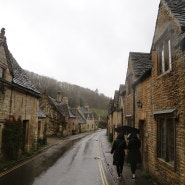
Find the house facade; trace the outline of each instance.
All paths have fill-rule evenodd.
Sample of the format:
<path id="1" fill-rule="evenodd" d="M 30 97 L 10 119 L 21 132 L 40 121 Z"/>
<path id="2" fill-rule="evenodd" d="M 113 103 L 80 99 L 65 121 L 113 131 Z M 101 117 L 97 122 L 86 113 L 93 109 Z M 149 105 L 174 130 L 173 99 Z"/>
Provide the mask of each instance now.
<path id="1" fill-rule="evenodd" d="M 32 147 L 37 140 L 38 122 L 38 112 L 40 93 L 34 86 L 29 79 L 24 71 L 19 65 L 13 56 L 10 52 L 8 48 L 6 39 L 5 34 L 5 29 L 2 27 L 0 35 L 0 151 L 1 153 L 2 139 L 2 131 L 6 120 L 12 119 L 16 120 L 20 119 L 23 124 L 24 140 L 24 144 L 23 148 L 24 152 L 29 152 Z"/>
<path id="2" fill-rule="evenodd" d="M 151 142 L 152 146 L 149 151 L 150 161 L 149 168 L 152 174 L 158 177 L 159 180 L 164 184 L 185 184 L 185 142 L 184 136 L 185 132 L 185 59 L 185 13 L 184 9 L 185 5 L 185 1 L 172 1 L 162 0 L 160 3 L 151 52 L 152 56 L 152 101 L 153 121 L 151 125 Z"/>
<path id="3" fill-rule="evenodd" d="M 127 73 L 126 82 L 125 80 L 126 88 L 124 108 L 125 110 L 124 114 L 125 120 L 125 125 L 129 125 L 133 127 L 139 128 L 140 132 L 140 137 L 142 145 L 141 148 L 142 158 L 143 164 L 143 168 L 147 169 L 147 163 L 144 161 L 147 161 L 148 153 L 147 154 L 148 148 L 148 141 L 146 135 L 148 128 L 148 123 L 150 123 L 150 116 L 148 116 L 149 112 L 150 112 L 151 102 L 151 69 L 152 63 L 150 58 L 151 58 L 150 54 L 148 53 L 130 52 L 129 55 Z"/>
<path id="4" fill-rule="evenodd" d="M 57 91 L 57 95 L 55 99 L 44 94 L 40 100 L 40 107 L 45 114 L 46 116 L 45 122 L 47 123 L 47 136 L 51 136 L 55 135 L 64 137 L 72 134 L 76 134 L 81 132 L 92 131 L 97 129 L 97 125 L 98 120 L 96 119 L 97 117 L 95 114 L 90 112 L 89 108 L 85 107 L 71 108 L 68 104 L 68 98 L 66 97 L 62 97 L 61 93 Z"/>
<path id="5" fill-rule="evenodd" d="M 108 124 L 107 125 L 108 133 L 110 141 L 111 141 L 117 137 L 117 133 L 115 133 L 114 129 L 119 126 L 122 126 L 124 123 L 124 100 L 125 86 L 121 84 L 119 88 L 119 90 L 116 90 L 114 95 L 114 99 L 111 99 L 109 103 L 108 112 L 107 120 Z"/>
<path id="6" fill-rule="evenodd" d="M 56 136 L 56 135 L 65 137 L 70 131 L 70 126 L 68 125 L 68 121 L 70 116 L 67 103 L 64 101 L 62 101 L 62 97 L 59 91 L 57 94 L 56 99 L 53 98 L 45 94 L 43 94 L 40 100 L 40 107 L 46 116 L 46 117 L 45 121 L 47 125 L 47 136 Z"/>
<path id="7" fill-rule="evenodd" d="M 126 87 L 126 91 L 123 97 L 124 106 L 123 107 L 123 123 L 140 129 L 139 136 L 142 142 L 141 152 L 142 154 L 142 165 L 144 169 L 148 171 L 155 180 L 161 184 L 167 185 L 172 184 L 181 185 L 185 184 L 185 137 L 184 139 L 185 131 L 185 13 L 184 9 L 185 5 L 185 1 L 173 0 L 161 0 L 159 7 L 154 35 L 150 53 L 129 52 L 129 55 L 127 73 L 125 83 Z M 115 109 L 112 102 L 109 107 L 109 113 Z M 108 118 L 108 124 L 115 124 L 112 117 L 110 121 Z M 114 133 L 114 127 L 113 130 L 108 130 Z"/>
<path id="8" fill-rule="evenodd" d="M 95 113 L 93 113 L 89 110 L 89 106 L 84 106 L 86 107 L 80 107 L 79 110 L 80 111 L 82 115 L 84 115 L 86 122 L 86 131 L 94 131 L 96 130 L 98 125 L 97 124 L 97 117 Z"/>
<path id="9" fill-rule="evenodd" d="M 80 107 L 76 108 L 70 108 L 71 113 L 75 116 L 76 122 L 75 120 L 76 125 L 75 123 L 76 127 L 75 125 L 76 130 L 74 130 L 78 133 L 86 132 L 87 131 L 86 127 L 87 129 L 87 121 L 84 115 L 80 110 Z"/>

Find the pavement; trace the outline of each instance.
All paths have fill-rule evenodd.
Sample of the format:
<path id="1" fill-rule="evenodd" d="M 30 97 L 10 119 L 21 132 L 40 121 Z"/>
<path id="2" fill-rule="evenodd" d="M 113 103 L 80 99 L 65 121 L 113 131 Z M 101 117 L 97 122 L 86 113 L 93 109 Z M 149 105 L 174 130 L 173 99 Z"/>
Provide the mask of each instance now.
<path id="1" fill-rule="evenodd" d="M 129 164 L 125 162 L 124 164 L 123 171 L 122 176 L 123 174 L 123 178 L 119 180 L 116 179 L 117 175 L 116 168 L 117 167 L 112 164 L 113 162 L 113 157 L 111 153 L 110 154 L 111 148 L 111 144 L 108 140 L 108 137 L 105 132 L 105 134 L 102 134 L 101 139 L 101 146 L 102 148 L 105 161 L 107 167 L 112 176 L 115 183 L 115 184 L 120 185 L 157 185 L 152 179 L 148 179 L 144 176 L 142 174 L 142 169 L 140 168 L 137 169 L 136 174 L 136 180 L 134 181 L 131 180 L 132 175 L 131 171 L 130 166 Z"/>
<path id="2" fill-rule="evenodd" d="M 119 180 L 116 179 L 117 175 L 116 168 L 117 167 L 112 164 L 113 160 L 113 157 L 111 153 L 110 154 L 111 148 L 111 144 L 108 140 L 108 135 L 107 137 L 106 132 L 105 130 L 101 132 L 101 146 L 103 153 L 103 159 L 106 167 L 112 176 L 115 185 L 157 185 L 155 182 L 150 179 L 148 179 L 142 175 L 142 170 L 141 168 L 137 169 L 136 174 L 136 179 L 137 180 L 133 181 L 131 179 L 132 176 L 130 167 L 128 163 L 124 163 L 123 171 L 122 176 L 123 174 L 123 178 Z M 47 141 L 50 147 L 51 146 L 61 142 L 61 139 L 54 138 L 52 137 L 53 138 L 48 138 Z M 67 138 L 71 138 L 75 136 L 71 136 Z"/>

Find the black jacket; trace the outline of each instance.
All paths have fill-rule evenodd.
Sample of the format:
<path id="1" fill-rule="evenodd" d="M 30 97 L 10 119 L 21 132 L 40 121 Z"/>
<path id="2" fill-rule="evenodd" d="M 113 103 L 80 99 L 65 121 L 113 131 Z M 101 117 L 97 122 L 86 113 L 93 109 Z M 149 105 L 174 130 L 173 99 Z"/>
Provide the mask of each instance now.
<path id="1" fill-rule="evenodd" d="M 130 163 L 139 163 L 137 164 L 141 163 L 141 154 L 140 152 L 141 142 L 136 135 L 132 135 L 127 139 L 129 140 L 127 148 L 128 150 L 128 155 L 127 162 Z"/>
<path id="2" fill-rule="evenodd" d="M 117 139 L 114 141 L 112 146 L 111 153 L 113 153 L 113 164 L 115 165 L 120 162 L 123 162 L 124 161 L 125 151 L 124 151 L 126 148 L 126 142 L 123 135 L 121 134 L 119 135 L 118 135 Z"/>

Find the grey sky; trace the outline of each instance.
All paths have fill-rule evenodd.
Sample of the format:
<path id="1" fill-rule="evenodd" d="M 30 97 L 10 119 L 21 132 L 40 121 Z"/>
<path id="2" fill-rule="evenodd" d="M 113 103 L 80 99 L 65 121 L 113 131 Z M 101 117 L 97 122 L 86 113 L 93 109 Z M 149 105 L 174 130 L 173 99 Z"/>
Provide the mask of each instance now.
<path id="1" fill-rule="evenodd" d="M 21 67 L 27 70 L 46 76 L 51 77 L 57 80 L 74 84 L 93 90 L 97 89 L 102 93 L 109 97 L 114 97 L 114 91 L 119 89 L 119 85 L 125 83 L 125 79 L 127 67 L 128 57 L 130 51 L 141 52 L 150 52 L 158 10 L 160 0 L 131 0 L 127 1 L 123 0 L 48 0 L 1 0 L 0 15 L 0 26 L 6 28 L 6 32 L 7 42 L 10 50 Z"/>

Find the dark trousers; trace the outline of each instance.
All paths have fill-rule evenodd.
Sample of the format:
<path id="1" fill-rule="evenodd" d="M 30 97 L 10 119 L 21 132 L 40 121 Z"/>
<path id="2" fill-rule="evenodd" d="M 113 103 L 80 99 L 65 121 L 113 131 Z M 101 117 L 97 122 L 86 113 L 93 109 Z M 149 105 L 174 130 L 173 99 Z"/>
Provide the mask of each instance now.
<path id="1" fill-rule="evenodd" d="M 116 166 L 116 168 L 118 176 L 120 176 L 122 174 L 123 168 L 124 160 L 122 160 L 118 162 Z"/>
<path id="2" fill-rule="evenodd" d="M 135 174 L 135 172 L 137 169 L 137 163 L 131 163 L 131 170 L 132 174 Z"/>

